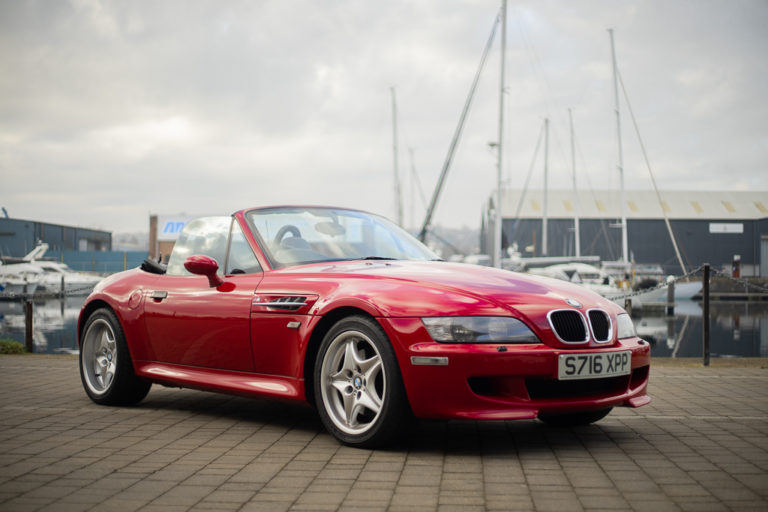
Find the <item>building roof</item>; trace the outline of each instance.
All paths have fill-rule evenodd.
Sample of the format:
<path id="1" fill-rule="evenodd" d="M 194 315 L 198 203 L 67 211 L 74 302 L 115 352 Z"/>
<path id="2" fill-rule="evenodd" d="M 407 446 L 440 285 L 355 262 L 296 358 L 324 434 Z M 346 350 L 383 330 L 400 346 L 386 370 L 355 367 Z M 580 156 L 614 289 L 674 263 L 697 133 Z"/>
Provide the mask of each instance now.
<path id="1" fill-rule="evenodd" d="M 662 205 L 669 219 L 688 220 L 754 220 L 768 218 L 768 191 L 755 192 L 750 191 L 660 191 L 662 202 L 661 206 L 654 190 L 627 190 L 625 194 L 627 219 L 663 219 Z M 579 190 L 578 195 L 579 218 L 616 219 L 621 217 L 621 209 L 620 190 L 599 190 L 591 191 Z M 576 201 L 572 190 L 550 190 L 547 195 L 547 218 L 573 218 L 576 212 Z M 520 218 L 542 218 L 544 211 L 544 194 L 542 190 L 528 190 L 519 213 Z M 504 189 L 502 199 L 502 214 L 504 218 L 515 218 L 522 194 L 522 190 Z"/>

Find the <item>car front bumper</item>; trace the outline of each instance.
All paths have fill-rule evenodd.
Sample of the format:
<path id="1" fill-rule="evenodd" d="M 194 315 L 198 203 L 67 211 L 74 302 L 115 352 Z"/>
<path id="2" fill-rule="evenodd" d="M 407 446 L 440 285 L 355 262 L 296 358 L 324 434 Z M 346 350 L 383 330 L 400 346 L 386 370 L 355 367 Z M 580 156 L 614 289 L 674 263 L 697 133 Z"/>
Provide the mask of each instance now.
<path id="1" fill-rule="evenodd" d="M 573 348 L 554 348 L 544 344 L 516 345 L 468 344 L 443 344 L 432 341 L 419 319 L 387 318 L 380 321 L 393 343 L 412 410 L 418 418 L 448 419 L 452 418 L 509 420 L 536 418 L 540 412 L 564 413 L 622 406 L 639 407 L 651 401 L 646 392 L 649 374 L 650 345 L 639 338 L 625 339 L 605 347 Z M 582 354 L 619 352 L 631 350 L 631 373 L 626 375 L 578 380 L 558 380 L 558 357 L 562 354 Z"/>

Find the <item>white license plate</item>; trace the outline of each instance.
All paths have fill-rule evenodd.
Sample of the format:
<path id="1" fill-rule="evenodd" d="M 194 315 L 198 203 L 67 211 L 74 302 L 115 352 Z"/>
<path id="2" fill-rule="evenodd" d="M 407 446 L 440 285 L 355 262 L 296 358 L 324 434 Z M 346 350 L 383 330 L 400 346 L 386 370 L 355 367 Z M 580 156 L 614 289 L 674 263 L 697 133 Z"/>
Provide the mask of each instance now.
<path id="1" fill-rule="evenodd" d="M 560 354 L 558 362 L 558 380 L 568 380 L 589 379 L 624 375 L 631 374 L 631 351 L 589 353 L 573 354 Z"/>

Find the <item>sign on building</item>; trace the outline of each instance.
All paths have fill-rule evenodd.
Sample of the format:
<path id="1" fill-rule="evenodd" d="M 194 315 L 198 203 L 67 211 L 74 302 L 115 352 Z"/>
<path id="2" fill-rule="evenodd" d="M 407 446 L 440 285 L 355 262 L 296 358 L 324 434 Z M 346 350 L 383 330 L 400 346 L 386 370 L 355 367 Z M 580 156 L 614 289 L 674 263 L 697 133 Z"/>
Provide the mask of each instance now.
<path id="1" fill-rule="evenodd" d="M 709 223 L 709 234 L 743 234 L 744 230 L 744 226 L 743 223 Z"/>
<path id="2" fill-rule="evenodd" d="M 193 219 L 191 217 L 169 216 L 158 216 L 157 231 L 157 241 L 176 241 L 179 235 L 187 223 Z"/>

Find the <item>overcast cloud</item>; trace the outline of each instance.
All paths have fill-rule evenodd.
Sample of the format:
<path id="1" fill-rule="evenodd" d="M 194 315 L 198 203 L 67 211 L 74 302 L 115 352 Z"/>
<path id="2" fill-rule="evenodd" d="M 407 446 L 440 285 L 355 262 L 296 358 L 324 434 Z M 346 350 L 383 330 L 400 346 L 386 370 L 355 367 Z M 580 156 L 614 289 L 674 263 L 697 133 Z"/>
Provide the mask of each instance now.
<path id="1" fill-rule="evenodd" d="M 411 207 L 409 146 L 427 197 L 431 195 L 500 1 L 167 1 L 65 2 L 1 0 L 0 7 L 0 204 L 14 217 L 122 231 L 146 231 L 149 213 L 227 214 L 248 206 L 290 203 L 328 204 L 361 208 L 395 218 L 390 87 L 396 86 L 400 129 L 400 166 L 407 225 L 420 224 L 425 211 L 420 199 Z M 582 188 L 604 189 L 618 187 L 609 37 L 606 28 L 614 28 L 619 66 L 661 189 L 768 190 L 768 30 L 768 1 L 553 1 L 509 2 L 508 27 L 505 176 L 519 186 L 525 178 L 543 119 L 551 118 L 550 182 L 560 189 L 571 184 L 567 108 L 573 109 L 578 149 L 577 171 Z M 434 221 L 447 226 L 479 226 L 482 207 L 495 185 L 495 157 L 487 144 L 497 139 L 499 48 L 497 36 Z M 627 188 L 650 188 L 650 182 L 626 108 L 622 104 Z M 531 186 L 541 188 L 542 174 L 538 169 Z"/>

